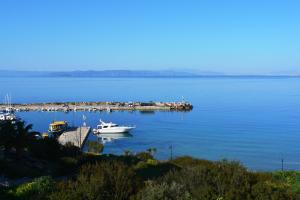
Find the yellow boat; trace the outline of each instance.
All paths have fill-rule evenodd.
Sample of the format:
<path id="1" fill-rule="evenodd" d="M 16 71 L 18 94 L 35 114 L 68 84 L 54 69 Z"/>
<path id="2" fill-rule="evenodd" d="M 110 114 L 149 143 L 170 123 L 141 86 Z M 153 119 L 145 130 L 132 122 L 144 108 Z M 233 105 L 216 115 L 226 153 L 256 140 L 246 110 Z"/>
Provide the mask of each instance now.
<path id="1" fill-rule="evenodd" d="M 45 132 L 43 133 L 42 134 L 42 138 L 48 138 L 49 136 L 49 134 Z"/>
<path id="2" fill-rule="evenodd" d="M 52 135 L 57 136 L 59 135 L 68 129 L 68 123 L 65 121 L 55 121 L 49 125 L 49 129 L 48 132 L 54 134 Z"/>

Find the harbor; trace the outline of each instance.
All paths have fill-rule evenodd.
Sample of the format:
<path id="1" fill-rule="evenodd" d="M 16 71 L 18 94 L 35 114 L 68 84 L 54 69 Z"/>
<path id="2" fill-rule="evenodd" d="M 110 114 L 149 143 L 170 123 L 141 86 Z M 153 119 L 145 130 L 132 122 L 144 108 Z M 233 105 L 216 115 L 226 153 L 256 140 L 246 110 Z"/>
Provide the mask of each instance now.
<path id="1" fill-rule="evenodd" d="M 10 107 L 11 110 L 16 112 L 37 111 L 48 112 L 59 111 L 63 112 L 78 111 L 88 111 L 92 112 L 101 111 L 109 111 L 107 112 L 116 111 L 135 111 L 133 110 L 143 111 L 190 111 L 193 109 L 193 105 L 184 101 L 179 102 L 58 102 L 40 103 L 18 104 L 11 104 Z M 7 104 L 0 104 L 0 111 L 5 111 L 7 108 Z"/>

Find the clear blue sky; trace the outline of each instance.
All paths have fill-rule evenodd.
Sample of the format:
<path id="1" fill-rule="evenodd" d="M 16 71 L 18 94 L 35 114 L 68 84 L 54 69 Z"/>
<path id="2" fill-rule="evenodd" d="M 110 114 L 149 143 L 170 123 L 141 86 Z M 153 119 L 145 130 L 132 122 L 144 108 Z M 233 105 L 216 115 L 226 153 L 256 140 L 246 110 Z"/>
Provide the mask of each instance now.
<path id="1" fill-rule="evenodd" d="M 214 71 L 232 73 L 254 73 L 300 71 L 300 1 L 284 0 L 280 1 L 272 0 L 218 0 L 177 1 L 157 0 L 118 0 L 93 1 L 89 0 L 48 0 L 0 0 L 0 69 L 27 70 L 75 70 L 130 69 L 149 69 L 153 70 L 168 69 L 190 69 L 204 71 Z"/>

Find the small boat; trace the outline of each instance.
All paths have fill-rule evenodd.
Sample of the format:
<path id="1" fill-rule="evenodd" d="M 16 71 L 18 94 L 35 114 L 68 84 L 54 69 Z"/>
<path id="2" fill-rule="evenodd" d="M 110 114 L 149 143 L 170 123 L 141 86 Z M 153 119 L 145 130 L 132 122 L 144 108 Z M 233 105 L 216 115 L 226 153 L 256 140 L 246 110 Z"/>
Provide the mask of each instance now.
<path id="1" fill-rule="evenodd" d="M 10 121 L 15 121 L 16 119 L 16 115 L 10 112 L 6 112 L 4 113 L 0 113 L 0 121 L 7 121 L 5 120 Z"/>
<path id="2" fill-rule="evenodd" d="M 8 106 L 3 110 L 4 111 L 0 113 L 0 121 L 10 121 L 15 122 L 15 121 L 17 118 L 15 114 L 14 115 L 14 110 L 11 103 L 11 96 L 7 95 L 5 97 L 5 104 Z"/>
<path id="3" fill-rule="evenodd" d="M 111 122 L 107 123 L 100 120 L 100 124 L 99 125 L 98 124 L 96 129 L 93 129 L 93 132 L 96 134 L 101 134 L 118 133 L 129 133 L 132 129 L 136 128 L 132 126 L 120 126 Z"/>
<path id="4" fill-rule="evenodd" d="M 55 136 L 58 136 L 68 129 L 69 127 L 67 122 L 65 121 L 56 121 L 52 122 L 49 126 L 49 130 L 47 131 Z"/>

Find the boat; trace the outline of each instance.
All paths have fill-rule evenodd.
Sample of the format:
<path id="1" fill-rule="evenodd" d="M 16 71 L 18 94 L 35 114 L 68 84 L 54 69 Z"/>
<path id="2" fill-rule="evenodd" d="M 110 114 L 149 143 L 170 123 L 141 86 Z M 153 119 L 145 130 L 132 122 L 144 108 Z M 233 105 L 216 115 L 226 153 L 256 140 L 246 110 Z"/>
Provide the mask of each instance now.
<path id="1" fill-rule="evenodd" d="M 5 120 L 10 121 L 15 121 L 16 119 L 16 115 L 11 112 L 7 112 L 3 113 L 0 113 L 0 121 L 7 121 Z"/>
<path id="2" fill-rule="evenodd" d="M 111 122 L 107 123 L 100 120 L 100 124 L 99 125 L 98 124 L 96 129 L 93 129 L 93 132 L 96 134 L 102 134 L 119 133 L 128 133 L 133 129 L 136 127 L 132 126 L 120 126 Z"/>
<path id="3" fill-rule="evenodd" d="M 47 131 L 55 136 L 58 136 L 68 129 L 69 127 L 67 122 L 65 121 L 56 121 L 52 122 L 49 126 L 49 130 Z"/>
<path id="4" fill-rule="evenodd" d="M 11 101 L 11 97 L 8 95 L 6 95 L 5 98 L 5 103 L 7 106 L 4 111 L 0 113 L 0 121 L 11 121 L 15 122 L 15 121 L 17 118 L 12 107 Z"/>

